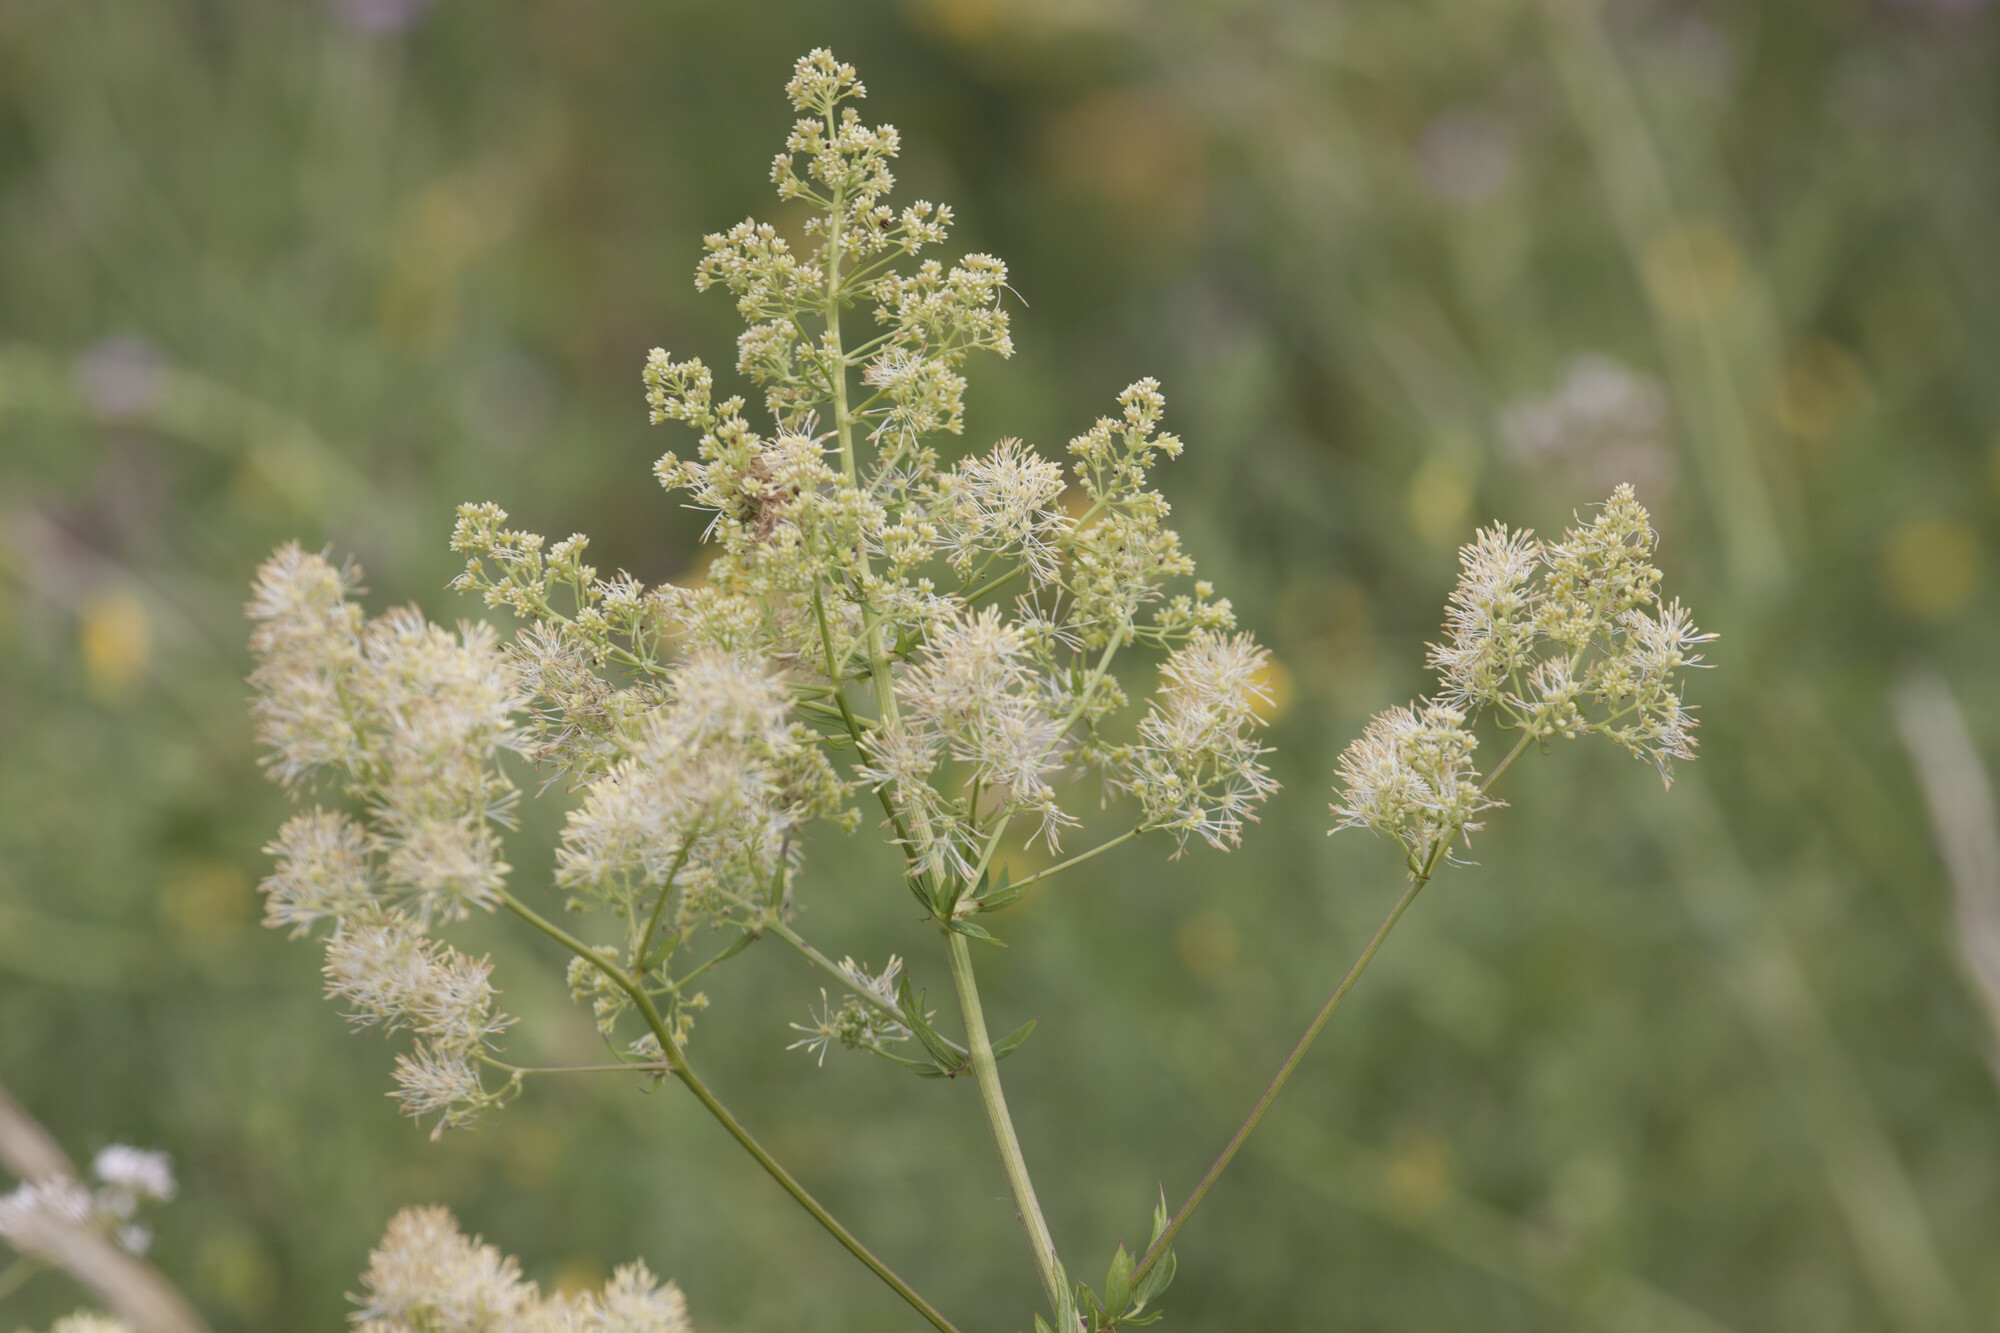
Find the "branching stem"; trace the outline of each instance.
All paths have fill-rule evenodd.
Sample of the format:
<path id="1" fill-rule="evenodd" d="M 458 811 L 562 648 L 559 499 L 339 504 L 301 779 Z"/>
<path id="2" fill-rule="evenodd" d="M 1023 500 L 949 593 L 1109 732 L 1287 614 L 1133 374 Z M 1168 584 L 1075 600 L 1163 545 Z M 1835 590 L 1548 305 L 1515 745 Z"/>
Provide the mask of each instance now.
<path id="1" fill-rule="evenodd" d="M 844 1247 L 942 1333 L 959 1333 L 955 1327 L 824 1208 L 745 1128 L 696 1075 L 644 988 L 620 967 L 503 889 L 502 901 L 516 915 L 598 969 L 632 1000 L 660 1045 L 667 1068 L 780 1186 Z"/>
<path id="2" fill-rule="evenodd" d="M 1255 1128 L 1332 1015 L 1446 855 L 1452 839 L 1448 836 L 1437 839 L 1425 861 L 1412 872 L 1411 880 L 1353 965 L 1274 1075 L 1254 1107 L 1178 1211 L 1134 1267 L 1131 1280 L 1135 1286 L 1171 1246 L 1174 1236 L 1196 1209 Z M 1534 740 L 1532 732 L 1526 731 L 1480 786 L 1482 796 L 1513 764 Z"/>
<path id="3" fill-rule="evenodd" d="M 1141 835 L 1143 829 L 1135 827 L 1120 834 L 1099 845 L 1056 864 L 1012 882 L 1010 889 L 1021 890 L 1030 885 L 1068 870 Z"/>

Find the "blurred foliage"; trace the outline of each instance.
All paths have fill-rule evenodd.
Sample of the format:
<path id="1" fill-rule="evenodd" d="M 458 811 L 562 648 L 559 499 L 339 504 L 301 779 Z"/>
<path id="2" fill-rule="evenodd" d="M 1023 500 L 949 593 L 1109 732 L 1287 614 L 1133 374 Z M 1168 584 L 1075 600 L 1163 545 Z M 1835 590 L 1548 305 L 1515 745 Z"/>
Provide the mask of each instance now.
<path id="1" fill-rule="evenodd" d="M 905 1314 L 676 1092 L 549 1081 L 483 1126 L 432 1145 L 382 1097 L 390 1054 L 319 1000 L 314 954 L 256 929 L 260 849 L 287 807 L 253 764 L 238 610 L 254 562 L 285 537 L 359 555 L 380 606 L 415 598 L 446 621 L 450 506 L 490 497 L 536 531 L 590 531 L 603 564 L 659 580 L 696 567 L 698 529 L 645 475 L 669 437 L 645 426 L 637 373 L 652 344 L 726 363 L 731 311 L 689 284 L 701 236 L 766 205 L 765 165 L 790 118 L 777 92 L 795 54 L 829 43 L 870 82 L 872 114 L 904 129 L 909 192 L 958 206 L 961 244 L 1013 265 L 1018 358 L 974 373 L 968 444 L 1008 432 L 1058 446 L 1139 374 L 1160 375 L 1189 455 L 1162 475 L 1188 545 L 1282 662 L 1276 768 L 1289 787 L 1237 855 L 1126 847 L 1008 921 L 987 1001 L 1000 1028 L 1043 1019 L 1005 1073 L 1059 1243 L 1085 1273 L 1191 1182 L 1397 891 L 1396 858 L 1365 836 L 1322 837 L 1332 758 L 1374 709 L 1416 693 L 1459 541 L 1489 517 L 1550 529 L 1627 476 L 1656 510 L 1669 579 L 1722 638 L 1696 686 L 1705 752 L 1662 801 L 1649 772 L 1600 746 L 1517 768 L 1475 866 L 1433 885 L 1181 1245 L 1173 1328 L 1976 1330 L 2000 1311 L 2000 1140 L 1989 1016 L 1955 970 L 1948 889 L 1885 699 L 1900 672 L 1929 663 L 1951 680 L 1988 755 L 2000 750 L 1993 545 L 2000 532 L 1999 20 L 1981 0 L 1330 3 L 1326 0 L 482 5 L 463 0 L 0 0 L 0 1076 L 78 1154 L 115 1140 L 171 1149 L 184 1180 L 154 1254 L 223 1330 L 338 1328 L 367 1248 L 397 1206 L 440 1201 L 550 1282 L 589 1281 L 633 1254 L 682 1282 L 704 1329 L 900 1328 Z M 723 978 L 693 1051 L 719 1092 L 868 1240 L 968 1329 L 1023 1319 L 1034 1284 L 971 1089 L 783 1050 L 817 985 L 788 957 L 765 953 Z M 934 990 L 944 977 L 880 850 L 861 838 L 816 851 L 806 921 L 828 949 L 886 931 Z M 536 942 L 496 927 L 490 937 L 524 1057 L 590 1058 L 594 1038 Z M 72 1308 L 75 1291 L 44 1275 L 8 1303 L 10 1328 Z M 546 801 L 511 856 L 530 895 L 560 811 Z"/>

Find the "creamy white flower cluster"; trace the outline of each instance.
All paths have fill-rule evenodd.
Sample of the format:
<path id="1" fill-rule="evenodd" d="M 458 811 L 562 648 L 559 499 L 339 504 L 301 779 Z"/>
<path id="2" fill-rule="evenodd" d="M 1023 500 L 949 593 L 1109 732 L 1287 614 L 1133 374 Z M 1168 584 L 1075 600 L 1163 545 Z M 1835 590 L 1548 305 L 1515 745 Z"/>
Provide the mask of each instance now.
<path id="1" fill-rule="evenodd" d="M 1168 590 L 1193 571 L 1148 473 L 1183 446 L 1160 429 L 1165 400 L 1150 379 L 1121 394 L 1119 411 L 1070 442 L 1071 470 L 1014 438 L 946 467 L 925 436 L 959 428 L 962 361 L 975 350 L 1012 353 L 999 260 L 897 264 L 948 238 L 951 210 L 926 203 L 890 209 L 895 131 L 863 127 L 849 101 L 863 92 L 851 69 L 818 51 L 800 61 L 789 91 L 800 118 L 773 172 L 782 196 L 817 208 L 810 255 L 753 220 L 711 238 L 696 281 L 729 288 L 748 324 L 738 368 L 765 387 L 775 435 L 753 428 L 738 397 L 718 400 L 709 368 L 653 351 L 643 376 L 653 420 L 685 422 L 699 434 L 694 458 L 668 453 L 655 469 L 664 484 L 710 514 L 714 553 L 699 587 L 648 587 L 583 566 L 580 536 L 550 547 L 489 504 L 462 508 L 453 544 L 469 561 L 458 586 L 528 620 L 511 651 L 533 700 L 532 756 L 591 786 L 566 840 L 560 880 L 579 899 L 700 882 L 690 839 L 726 837 L 764 872 L 800 817 L 829 813 L 833 786 L 805 757 L 845 753 L 847 780 L 877 791 L 928 905 L 962 915 L 998 840 L 1010 827 L 1050 842 L 1078 821 L 1059 791 L 1077 769 L 1095 768 L 1139 805 L 1139 824 L 1227 847 L 1273 787 L 1255 737 L 1266 659 L 1205 582 Z M 667 707 L 665 679 L 694 662 L 768 663 L 759 756 L 718 766 L 747 775 L 783 770 L 812 798 L 787 807 L 696 798 L 681 770 L 706 763 L 680 739 L 636 740 Z M 1133 647 L 1166 650 L 1159 695 L 1136 722 L 1114 717 L 1126 702 L 1112 659 Z M 684 892 L 682 901 L 739 906 L 754 899 L 748 863 L 720 893 Z M 850 347 L 839 314 L 850 302 L 872 303 L 878 333 Z M 623 1007 L 614 987 L 578 971 L 601 1016 Z"/>
<path id="2" fill-rule="evenodd" d="M 464 1237 L 451 1213 L 443 1207 L 406 1208 L 393 1217 L 362 1278 L 361 1310 L 354 1316 L 359 1333 L 690 1333 L 685 1299 L 673 1282 L 660 1283 L 641 1261 L 619 1267 L 599 1291 L 543 1295 L 535 1282 L 522 1279 L 517 1261 L 475 1237 Z"/>
<path id="3" fill-rule="evenodd" d="M 501 751 L 518 746 L 519 678 L 489 625 L 466 625 L 456 638 L 406 607 L 370 621 L 351 598 L 360 575 L 291 544 L 261 567 L 250 604 L 259 739 L 271 747 L 272 774 L 291 788 L 323 776 L 355 799 L 362 817 L 316 807 L 289 819 L 266 850 L 278 860 L 265 882 L 266 925 L 302 934 L 321 921 L 331 922 L 325 971 L 328 995 L 346 1003 L 351 1022 L 414 1032 L 414 1047 L 396 1060 L 396 1095 L 410 1115 L 440 1114 L 439 1126 L 461 1123 L 502 1096 L 485 1088 L 479 1070 L 493 1037 L 512 1021 L 495 1011 L 489 960 L 469 958 L 430 934 L 438 926 L 496 906 L 507 874 L 496 826 L 509 824 L 517 791 L 498 763 Z"/>
<path id="4" fill-rule="evenodd" d="M 1391 709 L 1374 719 L 1340 759 L 1338 827 L 1370 827 L 1395 836 L 1404 847 L 1413 876 L 1426 877 L 1453 840 L 1479 830 L 1478 812 L 1496 805 L 1472 760 L 1478 743 L 1469 724 L 1484 712 L 1529 743 L 1599 733 L 1655 764 L 1664 782 L 1671 782 L 1673 760 L 1694 758 L 1693 717 L 1683 698 L 1680 669 L 1702 665 L 1696 647 L 1716 637 L 1696 630 L 1678 601 L 1662 606 L 1655 591 L 1662 574 L 1648 562 L 1658 538 L 1629 485 L 1620 485 L 1592 522 L 1548 543 L 1495 524 L 1460 551 L 1461 575 L 1447 605 L 1446 642 L 1430 646 L 1429 663 L 1441 677 L 1438 699 Z"/>
<path id="5" fill-rule="evenodd" d="M 517 794 L 500 761 L 511 750 L 575 792 L 553 878 L 570 906 L 601 922 L 569 978 L 620 1059 L 657 1070 L 707 1001 L 688 982 L 791 919 L 806 829 L 820 820 L 852 829 L 872 803 L 905 856 L 907 885 L 937 921 L 979 935 L 969 917 L 1013 900 L 992 888 L 989 867 L 1005 837 L 1057 841 L 1079 822 L 1071 794 L 1085 771 L 1132 799 L 1132 827 L 1228 848 L 1273 787 L 1257 737 L 1267 661 L 1181 548 L 1150 470 L 1181 452 L 1156 383 L 1143 379 L 1069 446 L 1069 467 L 1012 438 L 947 465 L 933 444 L 962 426 L 963 364 L 975 351 L 1011 355 L 1004 264 L 979 254 L 946 265 L 922 253 L 948 240 L 952 210 L 926 202 L 891 208 L 896 131 L 861 124 L 855 73 L 821 50 L 799 61 L 788 91 L 799 117 L 772 173 L 781 197 L 815 209 L 808 253 L 754 219 L 708 239 L 696 283 L 730 290 L 746 322 L 737 369 L 763 388 L 773 433 L 761 433 L 703 363 L 652 352 L 642 376 L 653 420 L 685 422 L 697 435 L 693 456 L 660 459 L 660 482 L 711 516 L 706 576 L 687 588 L 598 572 L 581 534 L 551 544 L 488 503 L 460 507 L 451 545 L 467 562 L 454 586 L 515 620 L 509 643 L 483 624 L 449 635 L 408 610 L 369 621 L 352 599 L 358 574 L 288 546 L 261 571 L 254 600 L 257 714 L 276 778 L 290 787 L 324 774 L 348 793 L 356 809 L 302 812 L 274 841 L 267 923 L 300 931 L 330 921 L 327 986 L 354 1020 L 414 1034 L 397 1074 L 405 1107 L 457 1125 L 519 1084 L 489 1093 L 478 1076 L 508 1020 L 494 1009 L 488 968 L 437 940 L 437 929 L 507 894 L 499 838 Z M 887 979 L 844 974 L 820 957 L 857 1002 L 816 1016 L 808 1038 L 881 1052 L 913 1035 Z M 1159 655 L 1159 692 L 1132 709 L 1113 666 L 1140 653 Z M 636 1043 L 615 1038 L 635 1008 L 657 1008 Z M 718 928 L 738 935 L 699 962 L 692 941 Z M 842 313 L 872 310 L 873 327 L 842 329 Z"/>
<path id="6" fill-rule="evenodd" d="M 97 1230 L 134 1255 L 145 1253 L 153 1237 L 150 1228 L 137 1219 L 144 1204 L 171 1200 L 177 1190 L 168 1155 L 115 1143 L 98 1152 L 91 1166 L 95 1186 L 63 1177 L 22 1183 L 0 1198 L 0 1239 L 23 1253 L 41 1253 L 40 1230 L 49 1221 Z"/>

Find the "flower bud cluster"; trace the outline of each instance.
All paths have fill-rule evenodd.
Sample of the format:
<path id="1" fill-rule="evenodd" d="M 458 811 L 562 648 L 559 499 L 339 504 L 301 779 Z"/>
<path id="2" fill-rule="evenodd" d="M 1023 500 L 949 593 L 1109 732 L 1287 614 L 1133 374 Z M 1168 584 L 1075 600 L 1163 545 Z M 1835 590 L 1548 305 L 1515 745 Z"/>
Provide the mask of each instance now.
<path id="1" fill-rule="evenodd" d="M 1590 524 L 1570 529 L 1555 543 L 1495 524 L 1460 551 L 1461 575 L 1448 601 L 1444 643 L 1430 645 L 1428 663 L 1440 676 L 1439 698 L 1379 715 L 1340 760 L 1338 827 L 1368 826 L 1399 838 L 1415 875 L 1425 878 L 1452 840 L 1477 830 L 1476 815 L 1494 804 L 1471 760 L 1477 743 L 1468 723 L 1483 712 L 1530 743 L 1600 733 L 1656 767 L 1665 783 L 1671 781 L 1673 760 L 1694 758 L 1693 717 L 1684 701 L 1680 669 L 1702 665 L 1698 647 L 1716 636 L 1697 632 L 1679 601 L 1660 606 L 1656 590 L 1662 573 L 1649 563 L 1657 536 L 1630 485 L 1620 485 Z"/>
<path id="2" fill-rule="evenodd" d="M 466 1238 L 447 1208 L 431 1207 L 406 1208 L 392 1218 L 362 1277 L 363 1294 L 354 1298 L 363 1308 L 354 1316 L 359 1333 L 690 1333 L 686 1302 L 676 1284 L 657 1280 L 641 1261 L 619 1267 L 600 1290 L 543 1295 L 536 1283 L 522 1278 L 518 1262 L 476 1237 Z"/>

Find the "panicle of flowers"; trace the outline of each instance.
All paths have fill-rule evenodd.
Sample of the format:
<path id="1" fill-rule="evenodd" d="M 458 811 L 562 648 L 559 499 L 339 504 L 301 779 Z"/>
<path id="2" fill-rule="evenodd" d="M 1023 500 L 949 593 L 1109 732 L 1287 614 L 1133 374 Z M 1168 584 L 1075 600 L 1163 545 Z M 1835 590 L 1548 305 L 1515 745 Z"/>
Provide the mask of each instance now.
<path id="1" fill-rule="evenodd" d="M 1377 716 L 1340 758 L 1338 779 L 1343 800 L 1333 808 L 1341 818 L 1337 828 L 1368 827 L 1395 837 L 1405 851 L 1414 875 L 1455 838 L 1479 830 L 1473 816 L 1499 803 L 1485 796 L 1471 757 L 1478 741 L 1464 725 L 1464 715 L 1446 705 L 1421 700 L 1415 707 L 1394 707 Z"/>
<path id="2" fill-rule="evenodd" d="M 352 1317 L 360 1333 L 690 1333 L 685 1299 L 674 1283 L 658 1281 L 641 1261 L 619 1267 L 599 1291 L 543 1295 L 536 1283 L 522 1278 L 518 1262 L 477 1237 L 465 1237 L 448 1209 L 434 1206 L 406 1208 L 392 1218 L 362 1277 L 363 1292 L 351 1298 L 362 1308 Z"/>
<path id="3" fill-rule="evenodd" d="M 657 922 L 682 935 L 706 918 L 725 919 L 764 898 L 795 864 L 796 836 L 806 823 L 840 811 L 845 787 L 803 726 L 790 720 L 790 692 L 781 676 L 716 648 L 700 646 L 667 676 L 664 704 L 644 718 L 621 760 L 587 788 L 581 804 L 568 815 L 555 880 L 577 900 L 604 901 L 637 922 L 639 902 L 672 894 L 675 906 Z M 627 956 L 637 965 L 651 943 L 640 930 L 627 940 Z"/>
<path id="4" fill-rule="evenodd" d="M 1478 743 L 1469 725 L 1480 713 L 1521 734 L 1521 745 L 1597 733 L 1655 764 L 1664 782 L 1671 782 L 1673 760 L 1694 758 L 1693 720 L 1678 672 L 1702 665 L 1697 647 L 1716 637 L 1696 630 L 1678 600 L 1661 608 L 1656 591 L 1662 575 L 1649 561 L 1658 537 L 1630 485 L 1620 485 L 1589 524 L 1571 528 L 1555 543 L 1498 524 L 1482 531 L 1460 553 L 1461 575 L 1447 603 L 1445 643 L 1430 645 L 1428 663 L 1440 676 L 1439 701 L 1392 709 L 1376 718 L 1341 758 L 1336 827 L 1370 827 L 1397 837 L 1407 851 L 1413 876 L 1425 878 L 1454 839 L 1478 830 L 1478 812 L 1495 804 L 1471 759 Z"/>
<path id="5" fill-rule="evenodd" d="M 1528 530 L 1514 531 L 1497 524 L 1483 530 L 1460 553 L 1461 575 L 1448 600 L 1446 617 L 1447 644 L 1430 646 L 1428 665 L 1439 673 L 1443 685 L 1439 696 L 1449 705 L 1464 710 L 1476 710 L 1483 704 L 1496 704 L 1531 660 L 1537 636 L 1529 585 L 1539 570 L 1543 549 Z"/>
<path id="6" fill-rule="evenodd" d="M 695 934 L 726 926 L 741 940 L 695 968 L 706 970 L 791 916 L 810 825 L 856 826 L 860 803 L 879 804 L 913 890 L 934 918 L 970 933 L 969 915 L 1013 900 L 980 896 L 1003 836 L 1056 841 L 1079 821 L 1065 790 L 1088 771 L 1134 802 L 1133 827 L 1230 847 L 1274 787 L 1256 739 L 1264 658 L 1182 548 L 1150 471 L 1180 453 L 1157 382 L 1132 383 L 1108 415 L 1070 442 L 1067 465 L 1012 437 L 948 464 L 937 443 L 962 428 L 965 363 L 976 353 L 1012 354 L 1006 266 L 991 256 L 932 257 L 950 238 L 949 206 L 891 203 L 899 135 L 860 120 L 855 72 L 819 50 L 799 61 L 787 93 L 798 116 L 772 172 L 780 197 L 815 211 L 801 245 L 753 218 L 707 238 L 695 284 L 729 291 L 744 321 L 736 369 L 761 389 L 770 422 L 752 425 L 743 396 L 720 395 L 707 364 L 652 350 L 641 375 L 650 419 L 688 426 L 694 446 L 655 465 L 661 485 L 707 516 L 705 576 L 688 587 L 599 572 L 582 534 L 552 543 L 489 502 L 460 507 L 450 545 L 467 563 L 453 585 L 513 621 L 506 645 L 485 625 L 448 635 L 406 610 L 369 621 L 352 601 L 358 574 L 287 546 L 264 568 L 253 604 L 260 732 L 285 783 L 330 774 L 360 808 L 301 812 L 273 841 L 266 919 L 295 933 L 330 924 L 329 989 L 355 1019 L 413 1036 L 395 1071 L 404 1107 L 451 1125 L 503 1098 L 479 1082 L 507 1020 L 492 1007 L 488 970 L 433 939 L 433 931 L 506 893 L 499 838 L 516 793 L 499 761 L 510 749 L 574 792 L 553 876 L 569 907 L 604 921 L 570 979 L 618 1057 L 659 1063 L 661 1041 L 684 1042 L 705 996 L 681 985 Z M 909 1036 L 896 1007 L 849 976 L 853 1000 L 822 1011 L 807 1040 L 876 1049 Z M 1121 652 L 1164 655 L 1158 698 L 1132 711 L 1114 668 Z M 617 1031 L 646 1009 L 638 1045 Z"/>
<path id="7" fill-rule="evenodd" d="M 524 622 L 505 652 L 531 720 L 514 738 L 514 747 L 533 763 L 574 782 L 588 781 L 614 761 L 640 718 L 661 701 L 656 676 L 671 655 L 664 640 L 670 628 L 666 598 L 623 572 L 607 579 L 584 560 L 589 538 L 577 533 L 547 549 L 542 535 L 506 527 L 508 513 L 494 503 L 460 505 L 450 547 L 467 559 L 466 569 L 451 584 L 456 591 L 479 594 L 489 607 L 504 608 Z M 605 667 L 623 669 L 630 678 L 615 682 L 604 675 Z"/>
<path id="8" fill-rule="evenodd" d="M 347 1003 L 354 1021 L 417 1034 L 417 1048 L 397 1062 L 398 1099 L 411 1114 L 439 1113 L 439 1125 L 460 1124 L 501 1098 L 483 1088 L 477 1066 L 509 1019 L 493 1011 L 489 963 L 467 959 L 428 931 L 497 905 L 507 875 L 498 829 L 510 823 L 516 792 L 498 757 L 518 744 L 519 679 L 488 624 L 468 624 L 455 637 L 406 607 L 370 621 L 352 599 L 359 577 L 291 544 L 279 550 L 260 571 L 250 606 L 260 738 L 274 750 L 272 774 L 289 786 L 327 775 L 361 805 L 360 817 L 316 807 L 291 817 L 266 849 L 277 861 L 264 883 L 266 925 L 301 934 L 327 921 L 328 994 Z M 316 710 L 339 724 L 293 725 Z"/>
<path id="9" fill-rule="evenodd" d="M 143 1255 L 151 1243 L 152 1229 L 138 1219 L 142 1208 L 150 1203 L 171 1201 L 177 1189 L 168 1154 L 113 1143 L 94 1156 L 90 1172 L 95 1184 L 60 1176 L 22 1183 L 0 1198 L 0 1240 L 24 1254 L 48 1254 L 48 1225 L 87 1227 L 106 1236 L 131 1254 Z"/>
<path id="10" fill-rule="evenodd" d="M 1171 654 L 1161 669 L 1162 689 L 1139 726 L 1139 743 L 1130 748 L 1125 784 L 1135 792 L 1145 812 L 1144 826 L 1170 831 L 1183 849 L 1190 835 L 1198 835 L 1218 850 L 1239 844 L 1244 821 L 1255 821 L 1255 807 L 1278 786 L 1260 759 L 1268 751 L 1256 741 L 1260 706 L 1267 712 L 1273 703 L 1268 686 L 1269 654 L 1244 635 L 1201 630 Z"/>
<path id="11" fill-rule="evenodd" d="M 938 531 L 938 544 L 961 579 L 970 576 L 978 563 L 1008 556 L 1024 563 L 1036 583 L 1053 583 L 1059 575 L 1060 543 L 1074 525 L 1059 502 L 1066 485 L 1060 466 L 1012 437 L 1000 441 L 988 454 L 963 460 L 954 470 L 937 474 L 928 514 Z"/>
<path id="12" fill-rule="evenodd" d="M 479 1112 L 501 1103 L 507 1092 L 489 1093 L 480 1080 L 479 1061 L 512 1019 L 494 1011 L 490 959 L 474 960 L 423 934 L 421 924 L 407 918 L 393 918 L 377 924 L 344 923 L 327 941 L 326 994 L 349 1005 L 348 1020 L 357 1026 L 381 1025 L 386 1031 L 411 1030 L 419 1036 L 410 1053 L 399 1055 L 395 1066 L 396 1098 L 408 1114 L 418 1117 L 434 1113 L 440 1115 L 433 1137 L 444 1128 L 469 1123 Z"/>
<path id="13" fill-rule="evenodd" d="M 411 608 L 398 608 L 371 622 L 350 599 L 359 570 L 341 571 L 290 543 L 261 568 L 248 613 L 257 624 L 250 643 L 258 665 L 251 676 L 259 740 L 272 749 L 271 772 L 289 788 L 325 772 L 368 807 L 371 850 L 382 855 L 386 887 L 424 919 L 461 919 L 471 907 L 491 910 L 508 868 L 500 859 L 496 826 L 508 822 L 516 792 L 497 762 L 500 751 L 514 746 L 518 683 L 490 625 L 468 623 L 455 638 Z M 281 885 L 278 913 L 319 911 L 308 885 Z"/>

